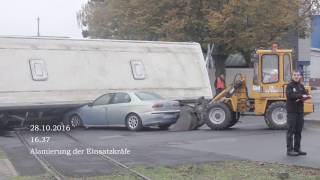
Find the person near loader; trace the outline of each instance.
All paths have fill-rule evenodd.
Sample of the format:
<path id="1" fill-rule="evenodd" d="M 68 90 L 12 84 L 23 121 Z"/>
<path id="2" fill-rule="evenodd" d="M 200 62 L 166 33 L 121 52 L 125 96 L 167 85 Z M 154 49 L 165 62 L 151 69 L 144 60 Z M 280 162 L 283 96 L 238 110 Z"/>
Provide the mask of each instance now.
<path id="1" fill-rule="evenodd" d="M 223 74 L 220 74 L 216 79 L 214 83 L 214 85 L 216 92 L 216 96 L 222 92 L 225 88 L 225 79 Z"/>
<path id="2" fill-rule="evenodd" d="M 287 120 L 288 128 L 286 136 L 287 150 L 287 155 L 290 156 L 306 155 L 307 153 L 302 151 L 301 148 L 301 134 L 304 123 L 304 103 L 303 101 L 312 97 L 307 92 L 304 87 L 300 82 L 301 80 L 301 76 L 300 72 L 296 71 L 294 71 L 292 77 L 292 81 L 287 85 L 286 89 L 287 101 L 286 105 L 287 113 Z"/>

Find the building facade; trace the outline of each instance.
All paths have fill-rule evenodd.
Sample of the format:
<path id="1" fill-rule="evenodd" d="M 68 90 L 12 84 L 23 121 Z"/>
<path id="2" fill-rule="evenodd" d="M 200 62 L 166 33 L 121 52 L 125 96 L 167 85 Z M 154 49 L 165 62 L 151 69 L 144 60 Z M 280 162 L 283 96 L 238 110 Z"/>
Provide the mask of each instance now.
<path id="1" fill-rule="evenodd" d="M 311 57 L 310 76 L 310 85 L 316 87 L 320 87 L 320 73 L 319 69 L 320 65 L 320 15 L 317 15 L 313 17 L 312 21 L 312 25 L 311 44 Z"/>

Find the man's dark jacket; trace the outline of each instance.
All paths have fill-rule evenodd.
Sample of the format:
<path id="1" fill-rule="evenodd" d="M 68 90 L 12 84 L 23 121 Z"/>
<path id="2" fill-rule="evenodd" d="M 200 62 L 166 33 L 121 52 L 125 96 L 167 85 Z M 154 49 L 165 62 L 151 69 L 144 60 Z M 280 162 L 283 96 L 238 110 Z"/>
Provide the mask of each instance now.
<path id="1" fill-rule="evenodd" d="M 302 99 L 302 95 L 307 94 L 307 93 L 304 87 L 300 82 L 296 82 L 292 80 L 287 86 L 286 90 L 287 102 L 286 104 L 288 113 L 295 113 L 304 112 L 304 108 Z"/>

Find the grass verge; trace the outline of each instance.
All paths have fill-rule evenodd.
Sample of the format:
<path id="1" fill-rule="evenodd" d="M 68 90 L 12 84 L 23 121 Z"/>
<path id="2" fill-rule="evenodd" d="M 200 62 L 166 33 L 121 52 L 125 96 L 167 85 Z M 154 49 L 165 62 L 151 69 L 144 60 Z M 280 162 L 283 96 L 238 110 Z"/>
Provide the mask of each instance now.
<path id="1" fill-rule="evenodd" d="M 7 179 L 9 180 L 54 180 L 56 179 L 52 176 L 48 174 L 43 174 L 45 175 L 33 176 L 18 176 Z"/>
<path id="2" fill-rule="evenodd" d="M 224 162 L 219 162 L 200 164 L 187 164 L 174 167 L 165 166 L 159 167 L 147 167 L 143 166 L 135 167 L 135 171 L 136 170 L 141 173 L 154 180 L 223 180 L 228 180 L 232 179 L 243 180 L 277 180 L 281 179 L 300 180 L 304 179 L 311 180 L 320 180 L 320 170 L 311 168 L 293 166 L 283 165 L 275 163 L 267 163 L 247 161 L 222 161 Z M 96 177 L 88 178 L 88 180 L 98 180 L 102 179 L 119 180 L 135 180 L 139 178 L 123 174 L 125 175 L 114 175 L 110 176 Z"/>
<path id="3" fill-rule="evenodd" d="M 169 166 L 152 167 L 139 166 L 134 168 L 136 170 L 145 175 L 153 180 L 228 180 L 232 179 L 241 180 L 277 180 L 281 179 L 300 180 L 320 180 L 320 169 L 283 165 L 275 163 L 267 163 L 247 161 L 224 161 L 220 162 L 197 164 L 187 164 L 173 167 Z M 108 176 L 91 177 L 83 178 L 70 178 L 70 180 L 78 180 L 82 179 L 89 180 L 136 180 L 140 179 L 127 173 L 118 172 Z M 15 177 L 9 180 L 45 180 L 52 180 L 53 178 L 47 174 L 43 176 L 29 177 Z"/>
<path id="4" fill-rule="evenodd" d="M 152 168 L 138 167 L 138 171 L 153 179 L 172 180 L 170 179 L 179 180 L 195 179 L 208 180 L 216 179 L 219 180 L 230 180 L 228 179 L 246 180 L 250 179 L 255 180 L 262 180 L 269 179 L 267 180 L 289 179 L 298 180 L 305 179 L 316 180 L 320 180 L 320 170 L 302 167 L 290 166 L 273 163 L 266 163 L 246 161 L 226 161 L 222 162 L 219 162 L 203 164 L 194 164 L 178 166 L 173 168 L 171 167 L 158 167 Z"/>
<path id="5" fill-rule="evenodd" d="M 5 159 L 7 159 L 6 154 L 5 155 L 4 151 L 2 151 L 1 147 L 0 150 L 0 160 Z"/>

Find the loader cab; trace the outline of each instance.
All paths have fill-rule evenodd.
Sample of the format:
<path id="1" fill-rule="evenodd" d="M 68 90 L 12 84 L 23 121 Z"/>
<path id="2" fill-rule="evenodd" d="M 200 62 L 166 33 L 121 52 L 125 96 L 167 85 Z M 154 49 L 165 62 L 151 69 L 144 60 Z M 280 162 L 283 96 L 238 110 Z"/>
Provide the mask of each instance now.
<path id="1" fill-rule="evenodd" d="M 256 50 L 255 54 L 252 57 L 252 62 L 254 66 L 254 72 L 252 84 L 252 95 L 254 99 L 265 98 L 285 98 L 285 86 L 289 83 L 291 79 L 292 65 L 292 50 L 284 49 L 278 49 L 277 45 L 273 45 L 271 50 L 261 50 L 263 49 Z"/>

